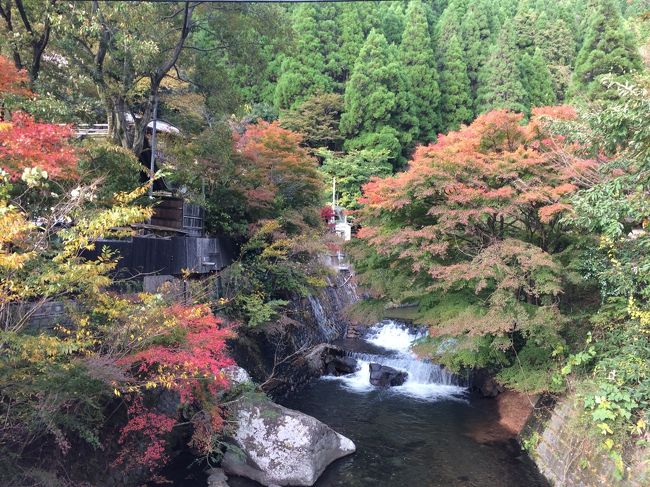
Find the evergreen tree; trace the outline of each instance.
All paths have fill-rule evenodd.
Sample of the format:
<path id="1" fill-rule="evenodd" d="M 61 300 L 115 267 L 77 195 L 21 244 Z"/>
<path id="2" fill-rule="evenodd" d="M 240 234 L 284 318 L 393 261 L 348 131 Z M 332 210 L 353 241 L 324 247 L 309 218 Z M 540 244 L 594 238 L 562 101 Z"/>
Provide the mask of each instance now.
<path id="1" fill-rule="evenodd" d="M 464 57 L 471 88 L 472 100 L 476 100 L 476 93 L 478 88 L 479 74 L 488 57 L 491 42 L 493 37 L 489 2 L 484 0 L 479 0 L 469 6 L 462 20 L 459 39 L 463 39 Z M 473 108 L 474 103 L 468 108 Z"/>
<path id="2" fill-rule="evenodd" d="M 400 57 L 407 83 L 405 87 L 408 91 L 409 101 L 416 124 L 411 130 L 413 139 L 422 142 L 429 142 L 435 139 L 436 131 L 440 126 L 440 116 L 439 112 L 440 92 L 438 82 L 438 74 L 436 69 L 434 55 L 429 34 L 424 5 L 420 0 L 415 0 L 410 3 L 406 13 L 406 19 L 400 52 Z"/>
<path id="3" fill-rule="evenodd" d="M 461 46 L 457 36 L 453 36 L 443 51 L 441 58 L 441 104 L 442 128 L 444 132 L 455 130 L 463 123 L 471 121 L 473 114 L 471 108 L 472 104 L 471 89 L 466 67 L 463 59 Z"/>
<path id="4" fill-rule="evenodd" d="M 463 17 L 467 10 L 468 0 L 450 0 L 449 4 L 440 17 L 440 18 L 436 27 L 436 45 L 443 46 L 447 44 L 453 35 L 461 35 L 461 29 Z"/>
<path id="5" fill-rule="evenodd" d="M 408 99 L 404 97 L 404 89 L 406 84 L 402 67 L 393 56 L 384 36 L 373 28 L 362 48 L 345 91 L 344 102 L 344 112 L 341 118 L 340 128 L 343 135 L 348 137 L 344 146 L 345 150 L 385 149 L 389 152 L 392 163 L 396 165 L 403 161 L 402 151 L 411 141 L 409 132 L 401 129 L 415 125 L 409 112 Z"/>
<path id="6" fill-rule="evenodd" d="M 517 13 L 513 20 L 513 28 L 515 32 L 517 49 L 532 55 L 534 51 L 535 47 L 536 28 L 538 15 L 536 11 L 533 10 L 530 0 L 522 0 L 518 7 Z"/>
<path id="7" fill-rule="evenodd" d="M 327 61 L 321 36 L 324 32 L 319 25 L 318 12 L 316 6 L 310 4 L 298 6 L 293 17 L 293 27 L 295 35 L 295 52 L 285 57 L 282 62 L 274 95 L 274 104 L 279 108 L 291 108 L 317 92 L 328 92 L 332 91 L 334 83 L 331 77 L 327 75 Z"/>
<path id="8" fill-rule="evenodd" d="M 618 8 L 612 0 L 595 0 L 591 5 L 591 13 L 588 19 L 584 40 L 577 57 L 573 81 L 574 88 L 585 87 L 590 92 L 598 91 L 598 83 L 596 78 L 601 75 L 611 73 L 615 75 L 622 75 L 642 69 L 640 58 L 631 36 L 624 26 Z"/>
<path id="9" fill-rule="evenodd" d="M 545 61 L 538 48 L 531 57 L 527 52 L 523 54 L 520 67 L 522 83 L 526 93 L 526 106 L 529 108 L 533 107 L 546 106 L 554 104 L 556 100 L 550 73 Z"/>
<path id="10" fill-rule="evenodd" d="M 354 65 L 365 39 L 365 33 L 364 29 L 365 25 L 359 4 L 344 4 L 340 19 L 340 29 L 341 33 L 339 41 L 340 47 L 340 59 L 343 79 L 348 80 Z"/>
<path id="11" fill-rule="evenodd" d="M 389 44 L 399 45 L 402 38 L 404 27 L 405 18 L 403 5 L 399 2 L 383 2 L 376 8 L 377 14 L 380 20 L 380 27 L 383 34 Z"/>
<path id="12" fill-rule="evenodd" d="M 502 30 L 496 44 L 492 50 L 489 59 L 481 71 L 479 79 L 480 83 L 478 91 L 478 112 L 483 113 L 498 108 L 505 108 L 519 112 L 525 112 L 526 93 L 520 80 L 519 59 L 514 31 L 511 24 L 507 24 Z"/>
<path id="13" fill-rule="evenodd" d="M 551 75 L 556 100 L 560 102 L 564 100 L 566 92 L 571 80 L 571 67 L 575 59 L 576 53 L 575 36 L 563 18 L 558 17 L 551 20 L 546 12 L 542 11 L 537 20 L 535 31 L 535 44 L 541 51 Z"/>

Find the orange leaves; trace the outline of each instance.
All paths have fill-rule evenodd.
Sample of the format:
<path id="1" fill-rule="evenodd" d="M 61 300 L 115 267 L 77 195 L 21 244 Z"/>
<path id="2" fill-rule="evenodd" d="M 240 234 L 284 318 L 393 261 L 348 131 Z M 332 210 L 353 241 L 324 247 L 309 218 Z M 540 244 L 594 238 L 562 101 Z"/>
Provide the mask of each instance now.
<path id="1" fill-rule="evenodd" d="M 545 206 L 539 209 L 538 213 L 541 222 L 546 224 L 550 223 L 553 218 L 559 214 L 570 209 L 571 207 L 570 205 L 563 203 L 553 203 L 553 204 Z"/>
<path id="2" fill-rule="evenodd" d="M 312 204 L 318 197 L 322 182 L 317 167 L 317 161 L 300 145 L 302 138 L 299 134 L 283 128 L 277 123 L 260 122 L 257 124 L 248 126 L 242 136 L 235 136 L 235 150 L 241 155 L 243 163 L 240 167 L 240 176 L 250 208 L 268 215 L 274 210 L 279 210 L 278 206 L 286 206 L 299 209 Z"/>
<path id="3" fill-rule="evenodd" d="M 502 228 L 494 225 L 494 220 L 503 217 L 516 220 L 518 225 L 532 229 L 539 224 L 530 220 L 537 215 L 549 220 L 569 207 L 559 201 L 578 188 L 572 177 L 581 170 L 580 161 L 559 164 L 555 156 L 541 140 L 552 140 L 552 135 L 543 130 L 538 120 L 555 116 L 563 120 L 575 118 L 575 110 L 564 106 L 535 109 L 535 120 L 527 125 L 522 125 L 523 116 L 503 110 L 494 111 L 483 115 L 470 125 L 440 137 L 436 143 L 417 149 L 407 171 L 388 178 L 374 180 L 365 185 L 363 198 L 365 223 L 372 225 L 372 219 L 383 213 L 399 212 L 408 214 L 411 207 L 436 219 L 432 223 L 450 231 L 457 231 L 460 224 L 469 234 L 484 233 L 497 238 L 502 237 Z M 557 148 L 564 140 L 554 139 L 552 143 Z"/>
<path id="4" fill-rule="evenodd" d="M 0 128 L 0 168 L 6 171 L 14 178 L 19 178 L 26 168 L 37 168 L 47 172 L 49 178 L 76 178 L 76 168 L 78 157 L 74 148 L 67 141 L 72 135 L 71 127 L 37 122 L 32 117 L 24 113 L 17 112 L 12 115 L 12 122 L 3 124 Z"/>
<path id="5" fill-rule="evenodd" d="M 0 100 L 2 100 L 5 95 L 9 94 L 21 96 L 29 96 L 33 93 L 25 86 L 28 81 L 27 73 L 23 70 L 17 70 L 13 62 L 7 58 L 0 55 Z"/>
<path id="6" fill-rule="evenodd" d="M 562 248 L 563 237 L 560 216 L 571 208 L 566 198 L 578 189 L 582 161 L 576 157 L 559 157 L 571 153 L 571 147 L 563 138 L 555 137 L 540 120 L 555 116 L 565 121 L 576 116 L 570 107 L 553 107 L 536 110 L 533 121 L 523 125 L 523 115 L 499 110 L 482 115 L 472 124 L 440 137 L 437 142 L 417 149 L 407 171 L 388 178 L 373 180 L 364 187 L 363 208 L 360 212 L 362 228 L 358 235 L 383 259 L 388 258 L 391 267 L 403 269 L 429 289 L 437 289 L 444 293 L 472 290 L 487 310 L 480 318 L 462 315 L 454 326 L 456 331 L 482 334 L 506 332 L 526 321 L 534 322 L 533 316 L 555 316 L 551 309 L 560 290 L 560 269 L 551 256 Z"/>

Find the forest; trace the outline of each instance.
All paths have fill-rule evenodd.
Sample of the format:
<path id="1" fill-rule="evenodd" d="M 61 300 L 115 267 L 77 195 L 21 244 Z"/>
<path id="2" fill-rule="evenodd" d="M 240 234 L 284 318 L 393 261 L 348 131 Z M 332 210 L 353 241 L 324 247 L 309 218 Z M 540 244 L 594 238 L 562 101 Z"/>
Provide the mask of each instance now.
<path id="1" fill-rule="evenodd" d="M 364 298 L 346 309 L 347 320 L 371 324 L 395 315 L 424 331 L 412 349 L 417 356 L 458 374 L 477 369 L 489 371 L 501 387 L 529 395 L 577 398 L 580 430 L 613 462 L 616 480 L 647 482 L 650 410 L 650 5 L 646 0 L 425 0 L 305 3 L 0 0 L 0 484 L 10 486 L 140 485 L 161 480 L 174 448 L 184 441 L 200 466 L 219 466 L 235 424 L 228 408 L 238 395 L 263 395 L 264 387 L 233 382 L 227 371 L 236 365 L 231 344 L 257 330 L 299 321 L 292 305 L 330 286 L 333 270 L 323 263 L 323 255 L 346 254 Z M 161 187 L 202 210 L 205 235 L 218 235 L 232 243 L 233 262 L 201 279 L 188 270 L 175 277 L 192 296 L 181 300 L 169 289 L 147 293 L 140 281 L 119 274 L 120 253 L 96 242 L 127 239 L 151 230 Z M 333 231 L 333 202 L 352 226 L 353 239 L 343 243 Z M 34 318 L 62 302 L 66 316 L 47 329 L 34 325 Z M 177 408 L 159 406 L 174 396 Z"/>

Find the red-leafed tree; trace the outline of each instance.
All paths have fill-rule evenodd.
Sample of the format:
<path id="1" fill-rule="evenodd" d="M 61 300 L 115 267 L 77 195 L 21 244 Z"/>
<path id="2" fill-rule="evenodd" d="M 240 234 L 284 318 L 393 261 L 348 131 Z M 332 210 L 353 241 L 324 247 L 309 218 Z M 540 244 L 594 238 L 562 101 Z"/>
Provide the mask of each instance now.
<path id="1" fill-rule="evenodd" d="M 14 178 L 18 178 L 26 168 L 38 168 L 47 172 L 50 178 L 72 178 L 76 177 L 78 157 L 76 150 L 68 142 L 73 133 L 71 127 L 67 126 L 37 122 L 30 116 L 21 112 L 13 112 L 11 122 L 0 123 L 0 167 L 7 172 Z"/>
<path id="2" fill-rule="evenodd" d="M 117 386 L 128 394 L 128 421 L 120 431 L 119 442 L 121 449 L 114 463 L 129 468 L 143 465 L 154 471 L 167 461 L 167 436 L 177 424 L 177 418 L 148 407 L 144 404 L 142 391 L 159 388 L 170 390 L 177 394 L 181 406 L 194 412 L 192 419 L 194 428 L 191 440 L 192 446 L 204 456 L 214 453 L 215 440 L 222 432 L 224 413 L 218 403 L 218 393 L 229 387 L 229 379 L 224 369 L 235 364 L 227 352 L 226 339 L 234 336 L 232 328 L 222 320 L 215 317 L 207 305 L 186 306 L 174 304 L 163 310 L 164 322 L 148 332 L 152 336 L 168 333 L 165 339 L 126 356 L 116 362 L 130 379 Z M 138 339 L 132 335 L 131 340 L 138 344 Z"/>
<path id="3" fill-rule="evenodd" d="M 365 186 L 359 236 L 365 241 L 366 251 L 376 256 L 374 264 L 367 264 L 368 277 L 372 275 L 372 267 L 400 268 L 410 276 L 411 287 L 404 296 L 416 296 L 415 287 L 439 297 L 448 293 L 471 293 L 475 307 L 444 319 L 432 318 L 432 335 L 482 335 L 507 336 L 516 331 L 525 333 L 562 322 L 556 304 L 561 288 L 561 268 L 552 255 L 567 246 L 561 217 L 569 207 L 565 198 L 578 188 L 581 171 L 589 168 L 582 159 L 579 165 L 566 157 L 572 150 L 563 139 L 551 137 L 547 128 L 547 119 L 570 119 L 576 116 L 570 107 L 548 107 L 534 112 L 531 121 L 523 125 L 523 115 L 501 110 L 487 113 L 468 126 L 440 137 L 436 143 L 417 149 L 407 171 L 388 178 L 373 180 Z"/>
<path id="4" fill-rule="evenodd" d="M 47 172 L 48 177 L 55 178 L 70 178 L 76 176 L 78 156 L 75 150 L 69 143 L 69 139 L 73 134 L 72 129 L 67 126 L 37 122 L 30 115 L 20 112 L 13 112 L 10 121 L 0 121 L 0 168 L 8 173 L 14 179 L 20 177 L 25 169 L 37 168 Z M 32 92 L 24 86 L 27 82 L 27 73 L 16 69 L 13 62 L 0 55 L 0 109 L 4 98 L 8 95 L 30 96 Z"/>

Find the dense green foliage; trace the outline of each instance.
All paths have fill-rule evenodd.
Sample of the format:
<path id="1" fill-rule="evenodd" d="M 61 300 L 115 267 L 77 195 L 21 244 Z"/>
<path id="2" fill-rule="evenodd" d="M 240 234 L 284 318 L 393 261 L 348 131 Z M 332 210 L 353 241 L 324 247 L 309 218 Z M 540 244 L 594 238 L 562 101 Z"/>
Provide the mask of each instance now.
<path id="1" fill-rule="evenodd" d="M 641 73 L 648 40 L 647 2 L 640 0 L 428 0 L 286 5 L 141 2 L 78 2 L 5 0 L 0 7 L 0 201 L 0 411 L 5 425 L 0 428 L 1 469 L 18 466 L 25 485 L 54 485 L 52 473 L 70 448 L 100 448 L 106 436 L 133 448 L 105 453 L 112 459 L 147 454 L 150 440 L 159 455 L 145 456 L 149 467 L 163 459 L 161 442 L 179 420 L 202 418 L 193 446 L 207 457 L 218 456 L 222 414 L 213 386 L 225 385 L 220 367 L 230 362 L 222 353 L 227 327 L 204 306 L 175 307 L 167 295 L 117 297 L 111 275 L 115 255 L 87 262 L 82 255 L 98 237 L 131 235 L 129 227 L 151 214 L 138 179 L 153 113 L 181 128 L 177 136 L 159 135 L 165 161 L 158 160 L 166 181 L 188 199 L 206 208 L 206 231 L 234 239 L 236 262 L 220 274 L 220 296 L 206 298 L 211 308 L 251 328 L 280 320 L 290 299 L 304 296 L 326 281 L 318 256 L 324 252 L 321 206 L 331 198 L 329 183 L 336 178 L 340 204 L 352 211 L 361 229 L 350 249 L 358 276 L 373 297 L 356 310 L 362 318 L 379 317 L 386 306 L 413 304 L 415 321 L 431 331 L 417 351 L 454 369 L 487 367 L 507 386 L 529 392 L 574 390 L 582 400 L 586 420 L 624 474 L 626 449 L 635 442 L 644 445 L 648 435 L 650 290 L 648 81 Z M 70 323 L 36 334 L 12 315 L 15 306 L 40 306 L 58 300 L 74 300 Z M 171 389 L 181 397 L 183 412 L 167 419 L 146 408 L 150 389 Z M 109 140 L 87 139 L 73 149 L 68 128 L 53 123 L 109 123 Z M 132 418 L 150 420 L 152 433 L 133 429 Z M 108 406 L 118 411 L 113 431 L 107 431 Z M 214 379 L 186 388 L 188 373 L 192 380 Z"/>

